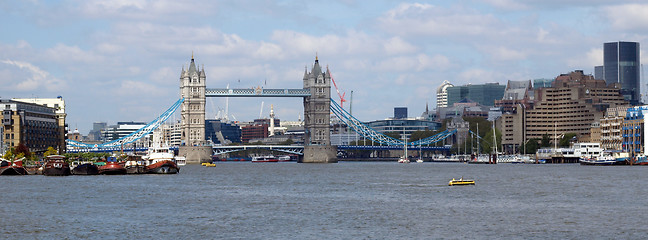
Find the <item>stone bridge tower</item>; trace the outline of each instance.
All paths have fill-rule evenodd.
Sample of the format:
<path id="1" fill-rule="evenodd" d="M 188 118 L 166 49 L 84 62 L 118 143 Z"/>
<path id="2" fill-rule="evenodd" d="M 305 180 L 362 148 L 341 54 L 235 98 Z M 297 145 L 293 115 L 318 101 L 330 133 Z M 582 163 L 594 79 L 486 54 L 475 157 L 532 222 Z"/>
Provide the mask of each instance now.
<path id="1" fill-rule="evenodd" d="M 336 146 L 331 146 L 330 141 L 330 121 L 331 87 L 331 77 L 330 72 L 323 73 L 316 56 L 315 62 L 310 73 L 305 70 L 303 81 L 303 89 L 310 89 L 311 96 L 304 98 L 305 135 L 304 148 L 304 157 L 302 162 L 321 163 L 332 163 L 337 162 L 337 150 Z"/>
<path id="2" fill-rule="evenodd" d="M 195 163 L 211 161 L 212 151 L 211 146 L 206 146 L 205 135 L 205 107 L 206 99 L 205 95 L 206 85 L 206 78 L 204 66 L 202 70 L 196 67 L 192 53 L 190 65 L 186 71 L 183 66 L 180 78 L 180 87 L 181 97 L 185 99 L 181 107 L 182 143 L 179 150 L 179 155 L 187 157 L 187 163 Z"/>

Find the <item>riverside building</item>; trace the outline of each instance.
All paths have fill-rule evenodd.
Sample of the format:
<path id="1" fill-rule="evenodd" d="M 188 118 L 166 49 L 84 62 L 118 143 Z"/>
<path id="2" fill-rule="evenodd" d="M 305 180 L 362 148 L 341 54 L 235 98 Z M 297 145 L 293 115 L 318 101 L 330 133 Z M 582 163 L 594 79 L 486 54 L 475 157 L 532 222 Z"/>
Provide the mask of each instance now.
<path id="1" fill-rule="evenodd" d="M 2 107 L 2 114 L 1 141 L 2 145 L 0 150 L 6 150 L 17 146 L 21 143 L 28 147 L 30 152 L 46 151 L 48 147 L 53 147 L 58 149 L 61 154 L 65 151 L 65 115 L 60 115 L 56 113 L 56 108 L 46 106 L 41 104 L 2 99 L 0 103 Z"/>
<path id="2" fill-rule="evenodd" d="M 618 84 L 606 85 L 605 80 L 595 80 L 592 75 L 585 75 L 582 70 L 577 70 L 567 74 L 562 74 L 556 78 L 552 87 L 538 89 L 535 94 L 533 107 L 519 104 L 514 112 L 504 113 L 500 125 L 503 135 L 502 144 L 509 150 L 514 149 L 530 139 L 542 139 L 543 135 L 548 135 L 553 141 L 557 141 L 566 133 L 576 133 L 578 139 L 590 139 L 590 129 L 593 123 L 599 121 L 607 108 L 626 105 L 628 104 L 620 93 Z"/>

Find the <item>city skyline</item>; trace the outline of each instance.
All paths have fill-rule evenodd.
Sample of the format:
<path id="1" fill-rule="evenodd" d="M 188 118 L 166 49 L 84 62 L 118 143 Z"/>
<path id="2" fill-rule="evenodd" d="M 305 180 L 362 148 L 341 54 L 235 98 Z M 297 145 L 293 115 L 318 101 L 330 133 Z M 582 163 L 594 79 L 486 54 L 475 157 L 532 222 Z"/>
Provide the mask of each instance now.
<path id="1" fill-rule="evenodd" d="M 648 11 L 648 4 L 638 4 L 634 1 L 539 1 L 487 0 L 457 2 L 439 1 L 412 2 L 372 1 L 287 2 L 227 1 L 204 2 L 160 1 L 105 2 L 101 1 L 33 1 L 0 3 L 3 33 L 0 43 L 0 98 L 55 98 L 61 95 L 66 102 L 67 122 L 72 130 L 76 128 L 86 135 L 94 122 L 151 121 L 179 99 L 179 78 L 183 66 L 187 67 L 193 54 L 198 65 L 205 69 L 207 88 L 246 88 L 260 86 L 270 88 L 301 88 L 304 68 L 310 69 L 317 55 L 323 67 L 328 65 L 338 86 L 348 101 L 353 90 L 353 115 L 363 121 L 390 118 L 394 107 L 407 106 L 411 117 L 419 115 L 428 103 L 431 109 L 436 108 L 436 89 L 446 79 L 455 86 L 496 82 L 505 85 L 507 80 L 524 80 L 554 77 L 580 68 L 587 74 L 594 74 L 594 66 L 603 65 L 603 46 L 605 42 L 628 41 L 642 43 L 648 38 L 648 19 L 642 14 Z M 269 115 L 269 107 L 273 103 L 277 118 L 293 120 L 303 113 L 302 101 L 297 99 L 230 99 L 229 112 L 242 122 Z M 219 109 L 225 109 L 224 99 L 212 98 L 207 100 L 207 118 L 214 118 Z M 646 92 L 646 84 L 641 82 L 642 95 Z"/>

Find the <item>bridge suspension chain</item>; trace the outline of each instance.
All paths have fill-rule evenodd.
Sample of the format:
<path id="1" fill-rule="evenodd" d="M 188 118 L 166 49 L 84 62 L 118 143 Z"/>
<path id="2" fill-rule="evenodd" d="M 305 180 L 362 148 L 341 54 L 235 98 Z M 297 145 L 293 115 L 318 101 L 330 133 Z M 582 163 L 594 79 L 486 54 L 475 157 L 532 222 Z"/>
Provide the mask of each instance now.
<path id="1" fill-rule="evenodd" d="M 402 146 L 405 144 L 403 140 L 396 139 L 385 135 L 373 129 L 360 121 L 353 116 L 345 110 L 331 98 L 331 111 L 341 120 L 346 121 L 347 125 L 352 128 L 355 132 L 372 140 L 379 143 L 387 145 L 398 145 Z M 457 129 L 447 130 L 432 136 L 412 142 L 407 144 L 411 146 L 426 145 L 438 142 L 443 140 L 457 132 Z"/>
<path id="2" fill-rule="evenodd" d="M 66 141 L 68 149 L 73 148 L 111 148 L 118 147 L 129 144 L 136 141 L 149 134 L 156 129 L 171 116 L 175 113 L 175 112 L 181 105 L 184 100 L 184 97 L 176 102 L 168 109 L 158 117 L 143 127 L 132 133 L 128 135 L 123 137 L 106 143 L 100 144 L 89 144 L 76 141 L 68 139 Z"/>

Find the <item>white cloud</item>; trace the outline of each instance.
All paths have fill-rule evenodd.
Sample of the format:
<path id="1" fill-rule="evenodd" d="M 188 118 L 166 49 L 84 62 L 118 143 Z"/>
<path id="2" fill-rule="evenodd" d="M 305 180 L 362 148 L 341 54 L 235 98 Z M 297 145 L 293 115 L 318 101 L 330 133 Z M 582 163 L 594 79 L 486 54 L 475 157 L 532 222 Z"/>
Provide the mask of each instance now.
<path id="1" fill-rule="evenodd" d="M 478 36 L 488 34 L 500 25 L 500 21 L 491 15 L 487 14 L 483 14 L 472 9 L 458 7 L 451 9 L 425 4 L 411 4 L 403 3 L 396 8 L 389 11 L 377 20 L 383 30 L 395 35 L 434 36 L 452 36 L 459 37 Z"/>
<path id="2" fill-rule="evenodd" d="M 648 4 L 625 4 L 623 5 L 609 6 L 602 9 L 611 23 L 613 28 L 623 30 L 640 30 L 644 31 L 648 30 L 648 14 L 646 14 L 648 11 Z"/>
<path id="3" fill-rule="evenodd" d="M 43 89 L 51 92 L 63 89 L 66 87 L 66 82 L 51 76 L 49 73 L 30 63 L 26 62 L 10 60 L 2 60 L 0 62 L 10 66 L 18 67 L 22 72 L 17 73 L 10 69 L 5 69 L 4 72 L 15 72 L 9 76 L 16 79 L 1 79 L 0 82 L 12 89 L 19 91 L 34 91 L 39 89 Z"/>

